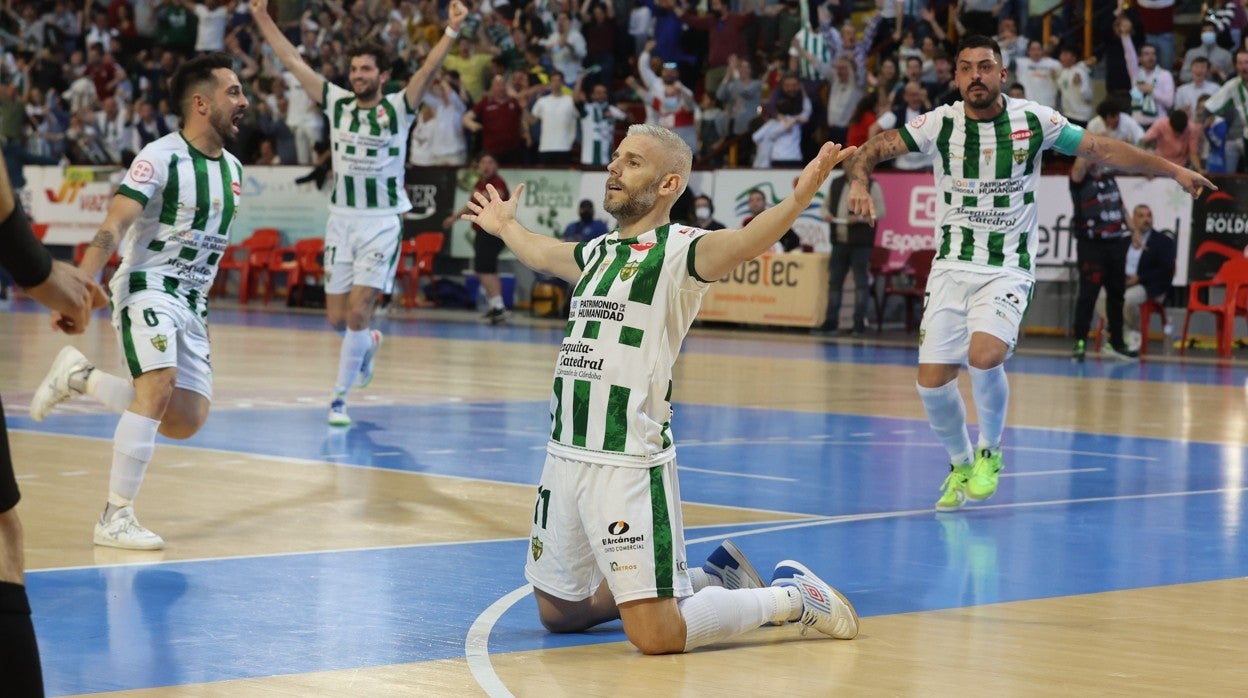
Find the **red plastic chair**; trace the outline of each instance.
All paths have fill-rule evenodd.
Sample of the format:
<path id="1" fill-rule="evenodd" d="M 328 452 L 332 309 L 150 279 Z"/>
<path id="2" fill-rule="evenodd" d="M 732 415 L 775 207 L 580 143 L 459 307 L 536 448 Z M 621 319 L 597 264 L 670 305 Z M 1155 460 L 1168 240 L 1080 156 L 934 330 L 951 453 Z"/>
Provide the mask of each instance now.
<path id="1" fill-rule="evenodd" d="M 262 273 L 265 277 L 263 303 L 267 305 L 275 291 L 276 279 L 284 275 L 287 297 L 297 287 L 306 285 L 306 278 L 311 275 L 318 284 L 323 277 L 324 271 L 321 258 L 324 252 L 324 238 L 309 238 L 297 241 L 293 246 L 274 249 L 271 253 L 269 261 Z"/>
<path id="2" fill-rule="evenodd" d="M 240 243 L 228 246 L 222 255 L 213 288 L 214 295 L 224 295 L 228 290 L 229 272 L 236 271 L 240 273 L 239 298 L 240 303 L 246 303 L 255 292 L 256 285 L 263 270 L 267 268 L 272 251 L 281 245 L 280 231 L 274 228 L 262 228 L 254 230 L 251 236 Z"/>
<path id="3" fill-rule="evenodd" d="M 889 296 L 898 296 L 904 300 L 906 311 L 906 333 L 912 332 L 918 322 L 914 311 L 915 301 L 922 302 L 926 292 L 926 287 L 936 253 L 936 250 L 918 250 L 910 255 L 902 269 L 885 274 L 884 289 L 877 307 L 877 328 L 882 328 L 883 312 Z"/>
<path id="4" fill-rule="evenodd" d="M 436 298 L 430 297 L 428 301 L 422 302 L 418 299 L 421 277 L 432 277 L 435 258 L 442 248 L 445 241 L 444 232 L 422 232 L 401 244 L 399 265 L 396 274 L 397 279 L 403 286 L 402 305 L 408 308 L 435 304 Z"/>
<path id="5" fill-rule="evenodd" d="M 1234 319 L 1238 314 L 1248 318 L 1248 258 L 1240 256 L 1227 259 L 1213 278 L 1205 281 L 1195 281 L 1189 284 L 1189 298 L 1185 316 L 1180 354 L 1185 355 L 1191 316 L 1195 313 L 1206 312 L 1214 314 L 1217 336 L 1217 354 L 1223 358 L 1229 358 L 1232 351 Z M 1214 299 L 1215 292 L 1221 290 L 1220 298 Z"/>
<path id="6" fill-rule="evenodd" d="M 1156 314 L 1162 322 L 1164 338 L 1164 329 L 1167 319 L 1165 307 L 1154 299 L 1150 298 L 1140 307 L 1140 326 L 1143 332 L 1139 349 L 1139 354 L 1142 358 L 1147 355 L 1149 329 L 1152 317 Z M 1105 318 L 1100 317 L 1094 336 L 1094 350 L 1100 352 L 1104 338 Z"/>
<path id="7" fill-rule="evenodd" d="M 101 270 L 100 282 L 103 286 L 107 287 L 112 276 L 120 265 L 120 259 L 118 251 L 114 250 L 112 254 Z M 85 242 L 76 244 L 74 255 L 74 262 L 75 266 L 80 266 L 90 243 Z"/>

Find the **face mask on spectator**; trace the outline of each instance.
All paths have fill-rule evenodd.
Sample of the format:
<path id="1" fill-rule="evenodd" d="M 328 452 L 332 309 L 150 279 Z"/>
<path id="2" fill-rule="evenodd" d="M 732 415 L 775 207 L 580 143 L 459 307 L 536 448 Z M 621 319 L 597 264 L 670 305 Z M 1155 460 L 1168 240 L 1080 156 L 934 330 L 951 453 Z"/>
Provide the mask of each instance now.
<path id="1" fill-rule="evenodd" d="M 1202 32 L 1200 36 L 1203 45 L 1210 46 L 1214 44 L 1216 40 L 1216 32 Z"/>
<path id="2" fill-rule="evenodd" d="M 702 220 L 708 220 L 711 216 L 711 211 L 709 207 L 704 206 L 700 206 L 695 208 L 695 215 L 697 219 Z"/>

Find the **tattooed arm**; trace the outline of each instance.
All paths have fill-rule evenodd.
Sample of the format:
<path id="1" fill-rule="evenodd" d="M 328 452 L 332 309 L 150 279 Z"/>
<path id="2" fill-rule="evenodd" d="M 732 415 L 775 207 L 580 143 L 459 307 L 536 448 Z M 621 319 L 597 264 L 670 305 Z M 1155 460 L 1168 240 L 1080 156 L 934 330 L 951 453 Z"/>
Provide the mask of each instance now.
<path id="1" fill-rule="evenodd" d="M 1218 189 L 1211 182 L 1199 173 L 1182 167 L 1153 154 L 1116 139 L 1101 135 L 1089 133 L 1085 131 L 1075 154 L 1081 158 L 1085 158 L 1121 171 L 1149 175 L 1165 176 L 1173 179 L 1194 198 L 1199 197 L 1203 189 L 1207 188 L 1212 191 Z"/>
<path id="2" fill-rule="evenodd" d="M 97 276 L 118 246 L 125 233 L 138 218 L 143 209 L 141 204 L 127 196 L 115 195 L 112 200 L 104 221 L 85 252 L 79 267 L 93 278 Z"/>
<path id="3" fill-rule="evenodd" d="M 891 129 L 877 134 L 857 149 L 856 153 L 847 161 L 844 167 L 849 184 L 847 204 L 850 214 L 865 216 L 874 224 L 876 217 L 875 205 L 869 191 L 869 176 L 878 163 L 897 157 L 910 151 L 897 130 Z"/>

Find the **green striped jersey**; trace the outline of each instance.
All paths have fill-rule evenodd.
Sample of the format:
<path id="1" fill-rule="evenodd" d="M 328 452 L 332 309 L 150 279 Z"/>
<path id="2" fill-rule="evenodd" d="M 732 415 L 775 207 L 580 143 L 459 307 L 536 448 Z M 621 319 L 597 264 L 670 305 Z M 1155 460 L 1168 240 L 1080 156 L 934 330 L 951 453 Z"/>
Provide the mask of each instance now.
<path id="1" fill-rule="evenodd" d="M 937 255 L 934 268 L 1002 268 L 1034 279 L 1034 260 L 1038 248 L 1035 194 L 1041 171 L 1041 152 L 1049 148 L 1071 155 L 1079 145 L 1083 131 L 1053 109 L 1030 101 L 1005 98 L 1005 107 L 996 119 L 981 121 L 967 117 L 962 102 L 941 106 L 914 119 L 897 130 L 910 151 L 932 155 L 937 193 L 936 211 Z"/>
<path id="2" fill-rule="evenodd" d="M 627 120 L 627 115 L 620 109 L 608 103 L 586 102 L 578 106 L 578 110 L 581 114 L 580 122 L 581 128 L 581 165 L 607 165 L 610 161 L 610 155 L 614 149 L 615 122 Z"/>
<path id="3" fill-rule="evenodd" d="M 683 340 L 710 285 L 694 273 L 695 242 L 707 231 L 670 223 L 634 238 L 621 239 L 618 231 L 577 245 L 574 256 L 583 273 L 571 292 L 569 321 L 558 355 L 551 402 L 551 431 L 548 450 L 551 454 L 575 460 L 623 466 L 652 467 L 674 459 L 670 425 L 671 413 L 672 369 Z"/>
<path id="4" fill-rule="evenodd" d="M 411 206 L 404 184 L 406 152 L 409 132 L 417 113 L 409 108 L 403 91 L 384 95 L 379 103 L 368 109 L 359 108 L 355 94 L 328 81 L 324 81 L 322 104 L 329 120 L 332 149 L 332 164 L 335 181 L 329 207 L 330 211 L 351 215 L 389 215 L 407 213 Z"/>
<path id="5" fill-rule="evenodd" d="M 129 231 L 124 233 L 120 252 L 123 261 L 111 284 L 114 296 L 146 290 L 160 290 L 186 300 L 193 311 L 205 317 L 207 296 L 216 274 L 221 255 L 227 246 L 231 227 L 237 216 L 241 192 L 242 172 L 240 160 L 225 150 L 219 158 L 208 157 L 193 147 L 178 131 L 151 142 L 138 153 L 116 194 L 133 199 L 143 206 L 142 212 Z"/>

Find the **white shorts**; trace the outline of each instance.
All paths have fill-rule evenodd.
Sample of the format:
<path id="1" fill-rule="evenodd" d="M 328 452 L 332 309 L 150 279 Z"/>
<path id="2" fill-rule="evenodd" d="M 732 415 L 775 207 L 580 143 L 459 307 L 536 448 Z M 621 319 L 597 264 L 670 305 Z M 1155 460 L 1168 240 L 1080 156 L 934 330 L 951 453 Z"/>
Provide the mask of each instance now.
<path id="1" fill-rule="evenodd" d="M 964 270 L 939 269 L 932 272 L 928 282 L 920 333 L 919 364 L 934 364 L 959 365 L 967 361 L 971 333 L 982 332 L 996 337 L 1007 345 L 1011 354 L 1016 346 L 1020 326 L 1031 298 L 1033 282 L 1022 277 L 1006 272 L 995 273 Z"/>
<path id="2" fill-rule="evenodd" d="M 652 468 L 623 467 L 572 461 L 548 454 L 539 484 L 525 570 L 526 577 L 537 589 L 570 602 L 590 598 L 605 578 L 618 604 L 641 599 L 673 597 L 679 599 L 693 595 L 692 583 L 688 574 L 675 460 Z"/>
<path id="3" fill-rule="evenodd" d="M 113 310 L 113 324 L 121 340 L 123 357 L 132 378 L 157 369 L 176 367 L 176 387 L 196 392 L 211 400 L 212 394 L 212 373 L 208 330 L 202 319 L 192 311 L 186 301 L 159 291 L 143 291 L 123 297 Z"/>
<path id="4" fill-rule="evenodd" d="M 331 212 L 327 221 L 324 252 L 325 290 L 326 294 L 348 294 L 353 286 L 363 286 L 377 289 L 384 293 L 391 293 L 400 252 L 402 221 L 398 215 L 367 216 L 350 216 Z"/>

